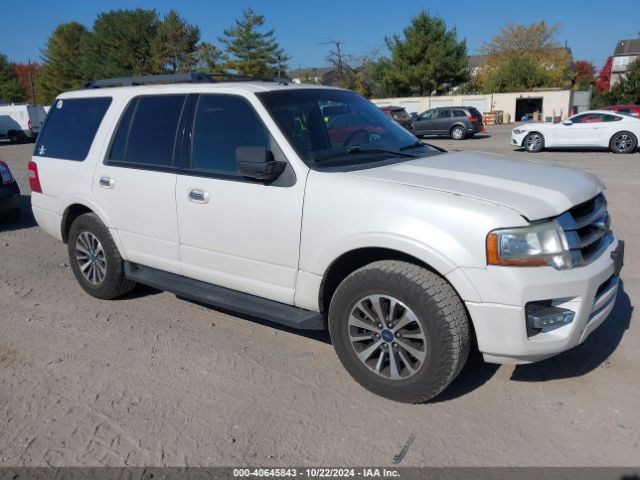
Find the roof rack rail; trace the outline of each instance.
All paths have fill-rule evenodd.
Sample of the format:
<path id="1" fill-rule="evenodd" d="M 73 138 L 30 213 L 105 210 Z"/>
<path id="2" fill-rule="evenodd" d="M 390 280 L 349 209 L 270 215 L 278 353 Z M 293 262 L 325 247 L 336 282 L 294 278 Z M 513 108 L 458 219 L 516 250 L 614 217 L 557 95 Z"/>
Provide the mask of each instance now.
<path id="1" fill-rule="evenodd" d="M 88 81 L 84 86 L 85 89 L 99 88 L 103 87 L 136 86 L 154 84 L 187 83 L 212 83 L 228 81 L 273 81 L 282 84 L 287 84 L 290 80 L 281 78 L 267 78 L 221 73 L 214 74 L 195 72 L 188 72 L 186 73 L 153 75 L 126 77 L 121 77 Z"/>

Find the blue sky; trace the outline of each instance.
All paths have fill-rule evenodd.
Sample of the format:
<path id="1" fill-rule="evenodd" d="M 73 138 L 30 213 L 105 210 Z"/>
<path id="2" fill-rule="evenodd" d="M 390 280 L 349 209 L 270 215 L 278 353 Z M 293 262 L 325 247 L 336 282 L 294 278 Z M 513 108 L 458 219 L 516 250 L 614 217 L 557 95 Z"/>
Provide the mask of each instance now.
<path id="1" fill-rule="evenodd" d="M 216 42 L 223 29 L 231 26 L 244 8 L 249 7 L 266 16 L 267 26 L 275 29 L 280 43 L 291 57 L 290 68 L 324 65 L 328 46 L 321 44 L 331 38 L 341 39 L 348 53 L 361 54 L 384 45 L 384 37 L 395 32 L 400 33 L 414 15 L 423 9 L 442 17 L 450 27 L 456 26 L 459 37 L 466 38 L 470 53 L 477 53 L 481 46 L 507 22 L 526 23 L 543 20 L 552 23 L 561 23 L 563 28 L 557 39 L 563 43 L 567 42 L 576 59 L 586 59 L 601 67 L 619 39 L 640 36 L 640 0 L 584 0 L 576 1 L 560 0 L 496 1 L 492 0 L 456 1 L 373 0 L 361 1 L 335 0 L 247 0 L 241 1 L 191 0 L 174 1 L 158 0 L 121 0 L 101 1 L 79 0 L 30 0 L 27 8 L 13 8 L 10 20 L 5 19 L 0 30 L 0 52 L 5 54 L 13 61 L 26 62 L 28 58 L 39 61 L 40 51 L 56 24 L 74 20 L 90 27 L 97 13 L 111 9 L 148 8 L 157 10 L 162 14 L 174 7 L 186 20 L 200 26 L 203 40 Z"/>

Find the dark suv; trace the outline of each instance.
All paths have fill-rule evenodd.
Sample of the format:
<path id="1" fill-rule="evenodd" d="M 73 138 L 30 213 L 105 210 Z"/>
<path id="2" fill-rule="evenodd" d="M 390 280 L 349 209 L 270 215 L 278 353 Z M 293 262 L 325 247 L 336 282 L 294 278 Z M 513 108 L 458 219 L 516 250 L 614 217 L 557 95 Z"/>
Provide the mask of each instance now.
<path id="1" fill-rule="evenodd" d="M 427 135 L 440 136 L 448 136 L 456 140 L 461 140 L 465 138 L 470 137 L 483 130 L 483 121 L 481 112 L 474 107 L 456 106 L 454 107 L 444 107 L 434 108 L 417 115 L 413 122 L 414 127 L 413 134 L 419 137 Z"/>
<path id="2" fill-rule="evenodd" d="M 18 185 L 9 169 L 8 165 L 0 158 L 0 222 L 7 220 L 12 223 L 18 221 L 20 217 L 20 191 Z"/>
<path id="3" fill-rule="evenodd" d="M 403 107 L 395 106 L 384 106 L 380 108 L 386 115 L 394 120 L 399 124 L 408 130 L 413 131 L 413 123 L 411 117 Z"/>

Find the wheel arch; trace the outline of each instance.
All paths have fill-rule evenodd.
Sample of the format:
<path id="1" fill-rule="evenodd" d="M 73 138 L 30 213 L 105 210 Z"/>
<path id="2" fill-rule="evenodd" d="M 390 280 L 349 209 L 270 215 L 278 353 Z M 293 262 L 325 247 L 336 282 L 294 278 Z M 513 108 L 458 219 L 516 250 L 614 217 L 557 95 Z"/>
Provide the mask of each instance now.
<path id="1" fill-rule="evenodd" d="M 477 292 L 468 279 L 455 268 L 446 268 L 441 262 L 437 262 L 439 268 L 434 268 L 433 263 L 411 253 L 388 247 L 361 247 L 344 252 L 339 256 L 328 266 L 323 275 L 318 294 L 318 304 L 321 312 L 327 312 L 332 297 L 340 283 L 349 275 L 358 269 L 373 262 L 384 260 L 399 260 L 420 266 L 438 275 L 447 281 L 456 292 L 462 301 L 474 299 L 479 300 Z"/>

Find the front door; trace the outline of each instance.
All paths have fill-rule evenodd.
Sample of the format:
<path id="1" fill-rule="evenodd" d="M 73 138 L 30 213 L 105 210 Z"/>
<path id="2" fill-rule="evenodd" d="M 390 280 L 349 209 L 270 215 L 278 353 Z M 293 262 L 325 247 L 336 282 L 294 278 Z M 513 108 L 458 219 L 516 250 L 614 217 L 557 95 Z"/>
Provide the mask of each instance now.
<path id="1" fill-rule="evenodd" d="M 414 135 L 433 135 L 437 133 L 435 125 L 437 114 L 437 110 L 434 109 L 421 113 L 414 122 L 414 129 L 415 127 Z"/>
<path id="2" fill-rule="evenodd" d="M 604 123 L 604 118 L 606 115 L 598 113 L 587 113 L 573 116 L 570 122 L 565 122 L 554 125 L 554 134 L 557 146 L 594 146 L 599 144 L 604 131 L 607 127 Z"/>
<path id="3" fill-rule="evenodd" d="M 203 281 L 282 302 L 292 304 L 298 265 L 301 221 L 305 179 L 296 177 L 290 165 L 274 184 L 267 185 L 240 177 L 236 169 L 235 152 L 238 147 L 257 146 L 267 147 L 277 160 L 286 160 L 249 100 L 237 95 L 217 94 L 204 94 L 199 97 L 195 110 L 190 161 L 177 177 L 176 196 L 180 238 L 180 255 L 184 274 Z"/>

